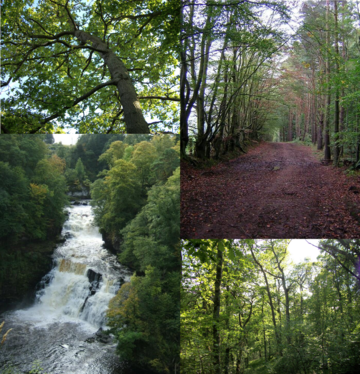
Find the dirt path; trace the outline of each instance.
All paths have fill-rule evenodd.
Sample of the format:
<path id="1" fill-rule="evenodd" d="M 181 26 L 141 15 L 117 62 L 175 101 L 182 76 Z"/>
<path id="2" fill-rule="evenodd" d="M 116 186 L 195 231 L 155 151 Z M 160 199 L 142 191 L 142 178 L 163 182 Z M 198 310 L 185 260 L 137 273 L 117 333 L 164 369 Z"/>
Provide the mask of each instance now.
<path id="1" fill-rule="evenodd" d="M 331 166 L 324 166 L 312 154 L 311 148 L 290 143 L 263 143 L 246 154 L 227 163 L 223 163 L 205 171 L 194 169 L 188 166 L 182 167 L 181 222 L 181 238 L 188 238 L 360 238 L 360 179 L 346 177 L 342 171 Z"/>

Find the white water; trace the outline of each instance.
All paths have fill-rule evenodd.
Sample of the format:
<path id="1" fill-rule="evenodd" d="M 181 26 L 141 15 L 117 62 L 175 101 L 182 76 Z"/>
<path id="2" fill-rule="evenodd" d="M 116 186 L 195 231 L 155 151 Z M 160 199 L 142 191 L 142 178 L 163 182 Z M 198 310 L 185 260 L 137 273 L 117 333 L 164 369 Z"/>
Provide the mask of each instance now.
<path id="1" fill-rule="evenodd" d="M 37 294 L 37 302 L 32 308 L 15 312 L 18 319 L 31 321 L 37 326 L 41 326 L 55 322 L 82 322 L 89 328 L 97 328 L 106 326 L 106 312 L 110 300 L 114 297 L 120 286 L 120 280 L 129 281 L 131 273 L 125 268 L 118 264 L 115 256 L 102 247 L 103 243 L 101 235 L 93 222 L 94 218 L 90 206 L 74 206 L 69 209 L 70 216 L 63 229 L 62 235 L 69 238 L 54 251 L 54 256 L 55 267 L 42 280 L 42 288 Z M 90 283 L 88 276 L 89 269 L 102 276 L 98 284 Z M 94 291 L 92 296 L 90 289 Z"/>

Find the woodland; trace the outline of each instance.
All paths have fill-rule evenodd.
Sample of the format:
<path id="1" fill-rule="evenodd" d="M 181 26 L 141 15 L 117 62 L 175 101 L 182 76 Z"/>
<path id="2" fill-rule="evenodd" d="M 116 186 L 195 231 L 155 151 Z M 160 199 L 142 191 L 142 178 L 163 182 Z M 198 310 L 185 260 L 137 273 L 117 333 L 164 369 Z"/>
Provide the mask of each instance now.
<path id="1" fill-rule="evenodd" d="M 337 240 L 329 239 L 319 241 L 319 254 L 316 261 L 308 260 L 294 264 L 289 253 L 290 240 L 205 240 L 182 240 L 183 272 L 181 291 L 181 361 L 182 373 L 231 374 L 277 373 L 282 374 L 356 374 L 360 366 L 360 270 L 359 266 L 360 243 L 358 239 Z"/>
<path id="2" fill-rule="evenodd" d="M 107 0 L 46 0 L 34 1 L 17 0 L 3 2 L 1 9 L 2 49 L 1 89 L 2 99 L 2 133 L 30 133 L 61 132 L 70 127 L 81 133 L 147 133 L 159 130 L 175 132 L 178 126 L 179 78 L 177 73 L 179 48 L 180 0 L 113 1 Z"/>
<path id="3" fill-rule="evenodd" d="M 30 292 L 35 292 L 35 285 L 51 268 L 51 254 L 57 243 L 61 242 L 58 236 L 66 217 L 63 209 L 76 197 L 75 192 L 90 193 L 96 222 L 108 248 L 118 255 L 119 261 L 135 272 L 130 282 L 125 284 L 111 303 L 108 314 L 108 324 L 116 337 L 119 355 L 129 363 L 155 373 L 174 372 L 179 366 L 179 295 L 180 273 L 179 221 L 180 177 L 179 159 L 180 145 L 176 136 L 166 135 L 82 135 L 75 146 L 67 146 L 55 142 L 52 134 L 37 135 L 1 135 L 0 140 L 0 283 L 1 307 L 19 302 Z"/>
<path id="4" fill-rule="evenodd" d="M 194 156 L 201 159 L 218 158 L 234 150 L 245 152 L 248 145 L 260 140 L 275 141 L 299 141 L 314 145 L 323 152 L 323 160 L 339 165 L 342 161 L 358 165 L 360 156 L 359 137 L 360 102 L 359 25 L 360 4 L 357 0 L 349 1 L 328 0 L 324 1 L 239 1 L 195 0 L 184 4 L 182 16 L 181 47 L 181 75 L 180 80 L 182 157 Z"/>

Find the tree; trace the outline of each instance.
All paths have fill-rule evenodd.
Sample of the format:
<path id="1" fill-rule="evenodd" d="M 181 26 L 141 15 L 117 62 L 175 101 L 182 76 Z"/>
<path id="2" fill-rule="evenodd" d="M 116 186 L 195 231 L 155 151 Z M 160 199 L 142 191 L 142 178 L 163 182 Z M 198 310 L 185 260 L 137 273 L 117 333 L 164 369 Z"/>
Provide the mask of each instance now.
<path id="1" fill-rule="evenodd" d="M 230 244 L 221 240 L 191 240 L 182 242 L 183 260 L 183 273 L 181 289 L 181 358 L 182 370 L 188 374 L 196 373 L 203 374 L 213 373 L 230 374 L 271 372 L 277 374 L 310 373 L 355 373 L 359 364 L 360 353 L 358 332 L 360 320 L 358 282 L 328 251 L 339 252 L 344 260 L 346 254 L 358 252 L 358 243 L 350 240 L 342 244 L 341 241 L 322 241 L 320 247 L 328 246 L 314 263 L 307 261 L 294 265 L 287 259 L 289 240 L 238 240 Z M 218 249 L 223 242 L 226 247 L 220 255 L 222 259 L 221 275 Z M 348 261 L 349 270 L 354 271 L 354 265 Z"/>
<path id="2" fill-rule="evenodd" d="M 44 140 L 45 143 L 50 144 L 54 144 L 55 140 L 53 135 L 51 134 L 46 134 Z"/>
<path id="3" fill-rule="evenodd" d="M 76 163 L 75 170 L 78 178 L 80 182 L 84 181 L 84 180 L 86 177 L 85 169 L 83 164 L 81 158 L 79 158 Z"/>
<path id="4" fill-rule="evenodd" d="M 1 225 L 0 238 L 16 242 L 22 236 L 32 239 L 38 239 L 45 240 L 48 236 L 52 238 L 58 234 L 65 217 L 63 210 L 68 202 L 66 194 L 66 184 L 63 174 L 65 166 L 64 161 L 55 155 L 47 159 L 47 147 L 41 136 L 21 135 L 2 135 L 0 139 L 0 206 L 6 214 L 0 217 Z"/>
<path id="5" fill-rule="evenodd" d="M 287 9 L 282 2 L 267 1 L 254 3 L 246 0 L 239 3 L 211 1 L 201 2 L 195 1 L 184 7 L 182 15 L 183 23 L 181 39 L 181 66 L 180 89 L 181 111 L 181 154 L 184 158 L 190 134 L 195 137 L 195 156 L 209 159 L 211 146 L 215 149 L 218 158 L 220 149 L 225 153 L 236 148 L 242 149 L 248 137 L 257 138 L 269 112 L 265 92 L 271 91 L 273 73 L 270 60 L 278 51 L 284 42 L 284 35 L 275 29 L 287 19 Z M 258 15 L 266 9 L 272 13 L 277 21 L 270 25 Z"/>
<path id="6" fill-rule="evenodd" d="M 157 156 L 156 152 L 156 148 L 149 142 L 144 141 L 139 143 L 134 146 L 134 151 L 132 154 L 131 162 L 136 165 L 138 176 L 142 186 L 148 184 L 150 175 L 151 165 L 155 160 Z"/>
<path id="7" fill-rule="evenodd" d="M 143 199 L 140 182 L 138 181 L 136 167 L 135 165 L 122 159 L 116 161 L 114 167 L 107 171 L 104 179 L 98 179 L 93 183 L 91 187 L 92 205 L 94 206 L 95 218 L 100 230 L 105 231 L 110 234 L 111 237 L 115 237 L 121 229 L 125 227 L 128 221 L 135 217 L 136 213 L 143 203 Z"/>
<path id="8" fill-rule="evenodd" d="M 19 0 L 3 6 L 2 29 L 3 44 L 2 57 L 2 86 L 9 90 L 3 104 L 4 113 L 1 130 L 6 133 L 21 133 L 52 132 L 55 126 L 74 126 L 82 132 L 102 132 L 125 131 L 129 133 L 149 133 L 151 125 L 145 121 L 139 100 L 146 100 L 144 107 L 147 114 L 160 118 L 164 125 L 172 124 L 177 111 L 176 82 L 176 56 L 178 37 L 180 4 L 179 0 L 130 2 L 104 0 L 87 2 L 79 0 L 72 2 L 65 0 L 24 1 Z"/>
<path id="9" fill-rule="evenodd" d="M 122 230 L 123 239 L 122 252 L 119 256 L 120 263 L 131 266 L 137 272 L 132 278 L 130 284 L 125 284 L 111 302 L 108 314 L 109 324 L 118 341 L 118 350 L 121 356 L 138 366 L 143 366 L 155 369 L 157 373 L 174 373 L 179 371 L 179 329 L 180 325 L 179 312 L 179 292 L 181 261 L 179 246 L 180 227 L 179 223 L 180 213 L 180 167 L 173 174 L 163 185 L 155 185 L 150 189 L 147 201 L 135 218 Z"/>

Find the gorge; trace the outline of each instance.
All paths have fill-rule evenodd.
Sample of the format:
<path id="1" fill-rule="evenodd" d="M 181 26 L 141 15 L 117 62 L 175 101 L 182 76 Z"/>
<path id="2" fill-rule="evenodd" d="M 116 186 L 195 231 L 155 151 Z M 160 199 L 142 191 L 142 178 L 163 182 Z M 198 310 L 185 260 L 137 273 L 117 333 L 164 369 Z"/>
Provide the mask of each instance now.
<path id="1" fill-rule="evenodd" d="M 1 349 L 0 372 L 11 366 L 13 372 L 28 372 L 37 364 L 47 373 L 122 373 L 123 364 L 115 353 L 116 345 L 110 336 L 102 333 L 102 329 L 106 330 L 106 312 L 110 300 L 116 293 L 122 283 L 130 280 L 131 273 L 129 269 L 119 264 L 115 256 L 103 247 L 103 242 L 98 229 L 93 223 L 93 214 L 90 205 L 78 205 L 68 208 L 69 216 L 63 227 L 62 236 L 66 240 L 55 249 L 53 256 L 53 269 L 38 283 L 35 302 L 30 308 L 4 312 L 1 316 L 0 320 L 5 322 L 5 330 L 12 329 Z"/>

